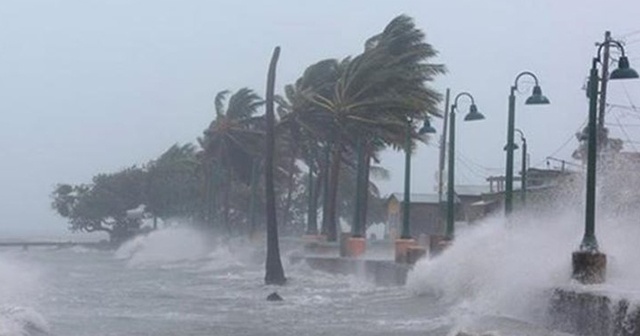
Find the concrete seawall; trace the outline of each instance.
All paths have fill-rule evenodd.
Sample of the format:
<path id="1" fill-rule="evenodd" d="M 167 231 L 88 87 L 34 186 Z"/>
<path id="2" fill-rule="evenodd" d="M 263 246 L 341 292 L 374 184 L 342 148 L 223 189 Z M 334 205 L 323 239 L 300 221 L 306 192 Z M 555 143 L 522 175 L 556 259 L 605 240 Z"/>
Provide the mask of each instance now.
<path id="1" fill-rule="evenodd" d="M 632 302 L 624 295 L 630 293 L 619 293 L 620 295 L 606 292 L 572 288 L 556 288 L 553 293 L 550 304 L 549 317 L 549 324 L 555 329 L 578 335 L 589 336 L 640 336 L 640 306 L 637 302 Z"/>
<path id="2" fill-rule="evenodd" d="M 358 276 L 377 285 L 388 286 L 400 286 L 406 283 L 408 271 L 412 268 L 409 265 L 396 263 L 390 260 L 371 260 L 351 258 L 316 256 L 292 256 L 290 259 L 292 263 L 306 262 L 311 268 L 335 274 L 349 274 Z"/>

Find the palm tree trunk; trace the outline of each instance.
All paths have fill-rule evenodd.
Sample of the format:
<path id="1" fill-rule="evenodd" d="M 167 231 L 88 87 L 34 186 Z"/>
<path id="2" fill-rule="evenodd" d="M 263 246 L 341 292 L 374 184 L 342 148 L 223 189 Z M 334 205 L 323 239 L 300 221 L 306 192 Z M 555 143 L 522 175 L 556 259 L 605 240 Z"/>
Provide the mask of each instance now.
<path id="1" fill-rule="evenodd" d="M 266 136 L 266 154 L 265 171 L 266 193 L 267 233 L 267 249 L 265 283 L 268 284 L 283 285 L 286 281 L 280 257 L 277 226 L 274 180 L 274 149 L 275 145 L 274 126 L 275 122 L 274 109 L 274 89 L 275 83 L 276 67 L 280 51 L 280 47 L 275 47 L 270 64 L 268 73 L 266 95 L 266 121 L 267 125 Z"/>
<path id="2" fill-rule="evenodd" d="M 249 237 L 253 238 L 255 235 L 257 227 L 256 209 L 257 199 L 257 189 L 259 181 L 259 163 L 258 159 L 254 159 L 252 163 L 251 188 L 250 202 L 249 225 Z"/>
<path id="3" fill-rule="evenodd" d="M 323 202 L 323 212 L 321 234 L 328 237 L 329 219 L 329 187 L 329 183 L 330 149 L 330 145 L 326 143 L 324 151 L 324 156 L 322 168 L 322 173 L 321 177 L 322 183 L 322 190 L 323 194 L 322 198 Z"/>
<path id="4" fill-rule="evenodd" d="M 367 221 L 368 209 L 370 190 L 370 176 L 371 160 L 370 143 L 367 141 L 365 144 L 364 170 L 363 183 L 362 182 L 363 189 L 361 195 L 362 198 L 361 203 L 361 216 L 360 214 L 362 232 L 361 233 L 363 237 L 366 237 Z"/>
<path id="5" fill-rule="evenodd" d="M 316 180 L 319 180 L 314 178 L 313 169 L 311 163 L 309 163 L 308 179 L 308 201 L 307 226 L 306 235 L 318 235 L 317 220 L 317 203 Z"/>
<path id="6" fill-rule="evenodd" d="M 207 223 L 210 229 L 214 229 L 216 225 L 217 213 L 217 198 L 218 176 L 217 167 L 211 162 L 211 168 L 209 172 L 206 201 L 207 202 L 206 206 L 207 216 Z"/>
<path id="7" fill-rule="evenodd" d="M 226 177 L 224 192 L 224 207 L 223 212 L 224 210 L 223 217 L 224 225 L 226 229 L 228 234 L 232 233 L 231 229 L 230 218 L 229 213 L 230 215 L 230 196 L 232 180 L 232 173 L 230 169 L 225 169 Z"/>
<path id="8" fill-rule="evenodd" d="M 287 184 L 287 194 L 284 211 L 283 218 L 283 223 L 285 228 L 286 228 L 292 225 L 289 222 L 291 213 L 291 209 L 293 193 L 294 183 L 294 174 L 295 162 L 296 158 L 295 153 L 292 153 L 292 156 L 288 166 L 289 172 Z"/>
<path id="9" fill-rule="evenodd" d="M 327 213 L 328 220 L 327 237 L 327 241 L 337 241 L 338 228 L 337 217 L 337 199 L 339 183 L 339 175 L 341 164 L 342 146 L 340 145 L 340 141 L 335 141 L 333 147 L 332 154 L 332 158 L 329 179 L 329 189 Z"/>

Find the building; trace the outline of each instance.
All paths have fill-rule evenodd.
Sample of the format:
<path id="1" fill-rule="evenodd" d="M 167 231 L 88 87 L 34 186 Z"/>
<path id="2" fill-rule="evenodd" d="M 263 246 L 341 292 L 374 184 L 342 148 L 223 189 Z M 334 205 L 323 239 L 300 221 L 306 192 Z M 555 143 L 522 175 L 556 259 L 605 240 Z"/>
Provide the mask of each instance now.
<path id="1" fill-rule="evenodd" d="M 444 229 L 446 214 L 446 195 L 443 195 L 441 201 L 438 194 L 428 194 L 412 193 L 410 196 L 410 229 L 411 235 L 415 238 L 422 234 L 431 235 L 440 235 L 444 233 Z M 482 200 L 482 195 L 489 191 L 488 186 L 456 185 L 456 194 L 454 200 L 456 205 L 455 214 L 455 221 L 461 221 L 472 222 L 478 218 L 477 207 L 473 207 L 472 205 Z M 387 203 L 387 234 L 393 238 L 398 237 L 401 231 L 403 218 L 403 209 L 404 195 L 401 193 L 394 193 L 389 196 Z"/>

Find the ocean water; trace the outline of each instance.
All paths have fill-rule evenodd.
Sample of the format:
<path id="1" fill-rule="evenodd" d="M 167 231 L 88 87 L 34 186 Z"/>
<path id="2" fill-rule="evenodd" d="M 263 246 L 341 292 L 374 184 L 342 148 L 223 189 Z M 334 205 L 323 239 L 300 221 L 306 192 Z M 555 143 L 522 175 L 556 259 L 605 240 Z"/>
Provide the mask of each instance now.
<path id="1" fill-rule="evenodd" d="M 422 335 L 431 331 L 444 335 L 448 322 L 445 309 L 428 297 L 417 295 L 403 287 L 378 287 L 358 277 L 332 275 L 312 270 L 302 264 L 292 265 L 285 261 L 288 284 L 283 287 L 267 286 L 263 284 L 264 271 L 263 250 L 260 246 L 240 250 L 232 246 L 246 246 L 246 242 L 217 242 L 203 239 L 196 231 L 178 228 L 162 230 L 129 242 L 116 251 L 98 251 L 76 247 L 70 249 L 30 248 L 27 252 L 17 248 L 0 249 L 0 335 L 295 335 Z M 266 302 L 266 296 L 275 290 L 284 298 L 284 302 Z"/>
<path id="2" fill-rule="evenodd" d="M 570 280 L 570 253 L 580 243 L 580 226 L 573 216 L 569 216 L 552 221 L 521 219 L 516 227 L 497 218 L 459 231 L 455 243 L 438 258 L 420 261 L 411 272 L 406 287 L 378 287 L 357 276 L 333 275 L 313 270 L 303 264 L 290 264 L 287 257 L 297 246 L 284 243 L 283 256 L 288 283 L 282 287 L 264 285 L 264 247 L 243 241 L 204 239 L 202 234 L 186 228 L 163 229 L 130 241 L 116 251 L 99 251 L 81 248 L 60 249 L 42 248 L 0 250 L 0 335 L 350 335 L 456 335 L 460 330 L 475 335 L 561 335 L 543 327 L 549 290 L 557 286 L 579 286 Z M 600 289 L 635 289 L 640 277 L 634 262 L 640 253 L 631 236 L 618 229 L 615 222 L 603 229 L 601 244 L 607 247 L 613 261 L 610 270 L 611 280 Z M 268 302 L 264 299 L 275 290 L 284 298 L 284 302 Z M 621 271 L 631 267 L 633 272 Z"/>

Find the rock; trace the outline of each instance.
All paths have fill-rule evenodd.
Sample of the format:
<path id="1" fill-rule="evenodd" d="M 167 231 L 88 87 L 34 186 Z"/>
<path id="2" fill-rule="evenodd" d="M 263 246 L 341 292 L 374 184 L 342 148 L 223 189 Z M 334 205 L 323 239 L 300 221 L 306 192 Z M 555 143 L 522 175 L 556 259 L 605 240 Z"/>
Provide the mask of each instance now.
<path id="1" fill-rule="evenodd" d="M 267 301 L 283 301 L 283 298 L 276 292 L 274 292 L 267 296 Z"/>

